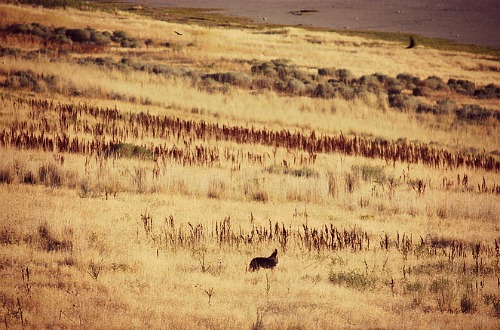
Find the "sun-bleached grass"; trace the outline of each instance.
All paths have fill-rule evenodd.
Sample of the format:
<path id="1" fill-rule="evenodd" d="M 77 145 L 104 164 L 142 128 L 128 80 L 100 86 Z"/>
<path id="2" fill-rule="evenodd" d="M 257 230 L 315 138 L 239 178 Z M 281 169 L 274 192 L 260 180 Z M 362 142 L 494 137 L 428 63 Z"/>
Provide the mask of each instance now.
<path id="1" fill-rule="evenodd" d="M 416 306 L 413 294 L 404 293 L 406 282 L 401 272 L 402 265 L 418 267 L 422 261 L 412 256 L 404 263 L 397 252 L 384 253 L 343 251 L 332 254 L 305 254 L 292 248 L 287 253 L 279 252 L 280 265 L 275 271 L 251 273 L 245 271 L 252 256 L 268 252 L 243 249 L 220 249 L 210 244 L 206 246 L 205 261 L 209 271 L 202 272 L 199 261 L 201 251 L 157 251 L 145 235 L 139 219 L 141 213 L 148 209 L 158 224 L 163 214 L 172 213 L 176 221 L 200 221 L 200 209 L 205 208 L 205 220 L 224 211 L 231 213 L 234 223 L 247 228 L 249 219 L 241 213 L 254 209 L 255 220 L 266 222 L 267 217 L 274 219 L 280 213 L 290 213 L 286 206 L 275 207 L 248 203 L 232 203 L 198 199 L 196 203 L 176 196 L 157 195 L 152 198 L 136 195 L 125 195 L 109 201 L 82 199 L 70 191 L 17 185 L 2 191 L 2 214 L 6 215 L 4 226 L 15 229 L 20 238 L 33 235 L 34 241 L 0 247 L 11 251 L 13 257 L 2 261 L 3 270 L 10 270 L 2 288 L 2 295 L 21 298 L 25 326 L 51 325 L 97 327 L 104 322 L 112 327 L 137 326 L 158 326 L 168 319 L 168 327 L 234 328 L 249 327 L 256 322 L 258 312 L 265 326 L 272 329 L 293 326 L 314 328 L 320 325 L 328 327 L 362 326 L 368 324 L 389 328 L 426 328 L 431 324 L 437 325 L 459 320 L 468 326 L 480 324 L 489 330 L 496 322 L 486 311 L 470 314 L 439 313 L 433 293 L 428 290 L 434 280 L 418 273 L 410 275 L 410 281 L 419 281 L 424 288 L 414 293 L 421 295 Z M 377 290 L 360 290 L 329 283 L 328 273 L 349 270 L 364 273 L 365 269 L 377 278 Z M 70 238 L 74 246 L 70 252 L 43 252 L 36 243 L 36 230 L 44 222 L 54 238 Z M 27 266 L 31 270 L 30 294 L 24 291 L 21 276 L 14 270 Z M 18 204 L 28 191 L 31 196 L 31 208 L 23 211 Z M 88 271 L 91 264 L 99 264 L 102 268 L 95 280 Z M 311 207 L 311 220 L 324 212 Z M 213 287 L 213 296 L 209 305 L 206 291 Z M 395 292 L 391 294 L 390 279 L 396 280 Z M 7 319 L 9 325 L 20 324 L 10 315 Z M 17 221 L 23 221 L 23 231 L 16 225 Z M 7 307 L 16 305 L 8 299 Z M 458 308 L 457 302 L 453 299 L 453 308 Z M 189 203 L 196 208 L 185 208 Z M 17 286 L 21 291 L 13 292 Z"/>
<path id="2" fill-rule="evenodd" d="M 382 96 L 368 96 L 363 99 L 348 100 L 336 99 L 314 99 L 306 97 L 283 97 L 272 91 L 264 91 L 257 98 L 249 91 L 231 87 L 226 94 L 208 94 L 194 85 L 189 78 L 168 78 L 153 76 L 144 72 L 127 72 L 107 70 L 92 66 L 83 67 L 71 62 L 54 63 L 41 59 L 37 61 L 16 60 L 9 63 L 7 69 L 11 72 L 19 70 L 30 70 L 40 75 L 44 74 L 54 75 L 59 78 L 58 85 L 63 96 L 71 96 L 75 90 L 89 97 L 100 99 L 117 95 L 126 101 L 153 104 L 147 110 L 159 114 L 176 114 L 186 118 L 192 116 L 193 109 L 201 109 L 202 115 L 196 118 L 223 123 L 228 121 L 245 126 L 264 127 L 278 130 L 283 128 L 310 131 L 319 131 L 332 134 L 343 132 L 379 137 L 390 140 L 396 140 L 400 138 L 427 143 L 437 143 L 443 146 L 455 148 L 479 148 L 491 151 L 496 150 L 499 142 L 498 126 L 487 127 L 475 126 L 463 127 L 445 118 L 437 123 L 433 116 L 401 113 L 386 110 L 387 106 L 386 101 Z M 123 105 L 123 110 L 144 111 L 144 107 L 140 108 L 115 100 L 107 103 Z M 485 134 L 490 136 L 486 139 L 482 138 Z"/>
<path id="3" fill-rule="evenodd" d="M 306 152 L 269 146 L 196 138 L 192 140 L 128 137 L 126 142 L 135 145 L 201 145 L 238 154 L 255 153 L 262 161 L 234 163 L 223 159 L 208 166 L 182 164 L 174 160 L 121 158 L 106 154 L 75 154 L 1 147 L 0 152 L 0 291 L 0 318 L 6 327 L 127 328 L 270 328 L 358 328 L 421 329 L 452 327 L 495 329 L 498 317 L 498 258 L 494 244 L 499 240 L 498 195 L 479 191 L 483 182 L 491 189 L 498 181 L 498 173 L 464 168 L 449 169 L 332 154 L 311 155 Z M 266 34 L 267 30 L 212 28 L 153 21 L 128 13 L 79 12 L 73 9 L 53 10 L 1 4 L 0 11 L 7 23 L 38 22 L 48 25 L 126 31 L 138 38 L 154 38 L 155 45 L 138 49 L 108 48 L 97 54 L 71 54 L 57 58 L 41 53 L 33 60 L 9 57 L 1 69 L 2 82 L 17 70 L 30 70 L 39 76 L 55 75 L 58 85 L 42 92 L 1 88 L 0 129 L 8 128 L 14 121 L 41 122 L 29 117 L 29 107 L 16 97 L 74 104 L 82 103 L 134 113 L 143 112 L 226 125 L 329 134 L 361 135 L 374 138 L 425 142 L 455 151 L 474 148 L 488 152 L 498 149 L 498 125 L 459 124 L 451 118 L 400 112 L 388 107 L 386 98 L 370 94 L 350 100 L 309 98 L 226 86 L 221 91 L 209 92 L 191 78 L 169 78 L 144 72 L 76 64 L 76 58 L 99 56 L 181 66 L 204 72 L 249 71 L 251 60 L 288 59 L 300 69 L 315 72 L 322 67 L 347 68 L 357 75 L 379 72 L 393 76 L 404 71 L 422 77 L 433 75 L 470 79 L 479 84 L 498 81 L 495 61 L 475 55 L 418 48 L 410 51 L 397 44 L 286 27 L 278 34 Z M 370 246 L 317 251 L 306 246 L 305 229 L 322 231 L 331 224 L 341 231 L 356 231 L 370 237 Z M 223 221 L 237 238 L 277 225 L 292 234 L 286 247 L 275 239 L 234 244 L 218 242 L 216 233 Z M 267 255 L 277 247 L 279 263 L 274 271 L 247 272 L 248 263 L 254 256 Z M 43 45 L 7 36 L 7 46 L 32 50 Z M 174 239 L 202 228 L 201 240 L 188 244 Z M 93 139 L 92 133 L 59 129 L 53 133 Z M 57 126 L 60 117 L 52 113 L 42 119 Z M 401 238 L 411 239 L 411 250 L 399 246 Z M 496 109 L 499 101 L 473 101 Z M 45 180 L 48 169 L 61 180 Z M 158 45 L 166 40 L 176 44 L 171 49 Z M 458 245 L 465 245 L 465 255 L 456 256 Z M 84 116 L 78 119 L 95 124 L 98 119 Z M 472 249 L 480 244 L 480 258 L 476 258 Z M 179 236 L 166 240 L 174 228 Z M 172 30 L 182 30 L 183 36 L 174 36 Z"/>

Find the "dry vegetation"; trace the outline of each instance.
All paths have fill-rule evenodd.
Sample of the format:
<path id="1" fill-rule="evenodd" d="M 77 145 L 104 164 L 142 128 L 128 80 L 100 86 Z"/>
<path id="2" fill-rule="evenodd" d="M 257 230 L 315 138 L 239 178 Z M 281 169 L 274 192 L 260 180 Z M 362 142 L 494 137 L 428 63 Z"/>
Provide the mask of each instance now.
<path id="1" fill-rule="evenodd" d="M 61 8 L 53 9 L 0 3 L 0 220 L 0 323 L 6 328 L 226 328 L 278 329 L 289 328 L 498 328 L 500 313 L 500 130 L 500 69 L 498 53 L 477 54 L 420 47 L 407 51 L 401 43 L 292 28 L 245 28 L 192 25 L 160 21 L 121 11 Z M 253 256 L 270 254 L 277 247 L 279 263 L 275 270 L 249 273 L 246 267 Z"/>

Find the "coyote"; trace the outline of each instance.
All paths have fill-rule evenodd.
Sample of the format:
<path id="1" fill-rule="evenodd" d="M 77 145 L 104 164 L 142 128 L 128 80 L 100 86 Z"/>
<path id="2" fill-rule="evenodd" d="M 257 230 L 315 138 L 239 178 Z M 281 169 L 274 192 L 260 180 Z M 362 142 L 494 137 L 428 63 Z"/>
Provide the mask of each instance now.
<path id="1" fill-rule="evenodd" d="M 276 248 L 273 253 L 272 253 L 270 257 L 257 257 L 251 260 L 249 267 L 249 271 L 254 271 L 259 270 L 260 267 L 269 269 L 270 268 L 274 268 L 278 263 L 277 254 L 278 252 Z"/>

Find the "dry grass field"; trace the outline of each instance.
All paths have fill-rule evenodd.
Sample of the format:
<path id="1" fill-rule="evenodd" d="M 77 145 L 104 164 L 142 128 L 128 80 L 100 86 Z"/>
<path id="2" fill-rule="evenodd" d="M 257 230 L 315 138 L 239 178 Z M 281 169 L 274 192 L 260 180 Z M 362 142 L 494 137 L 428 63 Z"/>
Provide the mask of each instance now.
<path id="1" fill-rule="evenodd" d="M 71 7 L 43 7 L 4 3 L 0 4 L 0 328 L 20 328 L 287 329 L 498 329 L 500 318 L 500 68 L 498 51 L 477 53 L 419 45 L 409 50 L 404 43 L 300 28 L 184 24 L 140 15 L 135 10 L 102 10 L 93 6 Z M 277 248 L 279 264 L 272 270 L 247 271 L 252 257 L 269 255 Z"/>

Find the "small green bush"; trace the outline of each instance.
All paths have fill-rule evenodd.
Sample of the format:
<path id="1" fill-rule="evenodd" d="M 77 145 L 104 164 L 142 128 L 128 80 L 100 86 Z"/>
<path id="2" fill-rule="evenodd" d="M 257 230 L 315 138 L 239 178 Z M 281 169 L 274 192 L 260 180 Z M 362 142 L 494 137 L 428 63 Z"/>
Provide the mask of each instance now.
<path id="1" fill-rule="evenodd" d="M 361 272 L 353 270 L 349 270 L 351 271 L 330 272 L 329 279 L 333 284 L 346 286 L 346 287 L 360 290 L 364 290 L 371 289 L 375 288 L 377 282 L 377 278 L 373 276 L 365 274 Z"/>
<path id="2" fill-rule="evenodd" d="M 417 99 L 416 99 L 412 96 L 404 94 L 390 94 L 388 97 L 388 101 L 390 106 L 396 108 L 397 108 L 403 111 L 412 111 L 416 109 L 419 103 Z"/>
<path id="3" fill-rule="evenodd" d="M 335 90 L 333 86 L 331 84 L 327 83 L 319 83 L 316 87 L 312 93 L 313 98 L 314 97 L 321 98 L 333 98 L 335 95 Z"/>
<path id="4" fill-rule="evenodd" d="M 428 88 L 429 89 L 435 91 L 447 90 L 449 89 L 447 84 L 440 78 L 436 76 L 431 76 L 426 79 L 420 82 L 419 86 Z"/>
<path id="5" fill-rule="evenodd" d="M 202 79 L 210 79 L 224 84 L 228 84 L 241 87 L 246 87 L 250 85 L 252 81 L 251 77 L 244 73 L 238 72 L 229 72 L 227 73 L 220 73 L 208 74 L 202 77 Z"/>
<path id="6" fill-rule="evenodd" d="M 446 278 L 437 278 L 432 281 L 428 290 L 435 295 L 438 308 L 441 312 L 452 312 L 452 304 L 455 298 L 455 288 L 452 281 Z"/>
<path id="7" fill-rule="evenodd" d="M 498 120 L 500 120 L 500 113 L 481 107 L 481 106 L 469 104 L 470 105 L 465 105 L 460 108 L 455 110 L 455 112 L 457 119 L 469 122 L 481 124 L 486 122 L 491 118 Z"/>
<path id="8" fill-rule="evenodd" d="M 384 81 L 384 77 L 381 75 L 374 74 L 372 75 L 367 75 L 363 76 L 359 79 L 359 83 L 366 87 L 368 91 L 372 92 L 376 92 L 380 91 L 381 87 L 381 83 Z"/>
<path id="9" fill-rule="evenodd" d="M 142 146 L 135 145 L 127 143 L 119 143 L 117 144 L 112 144 L 107 152 L 107 156 L 112 156 L 128 158 L 153 159 L 153 152 L 146 148 Z"/>
<path id="10" fill-rule="evenodd" d="M 359 173 L 361 174 L 361 178 L 365 181 L 373 181 L 383 183 L 386 179 L 387 177 L 383 166 L 361 165 L 359 166 L 355 165 L 353 166 L 352 167 L 352 172 L 355 173 Z"/>
<path id="11" fill-rule="evenodd" d="M 286 89 L 286 91 L 295 95 L 303 95 L 306 91 L 306 87 L 304 83 L 297 79 L 293 78 L 289 80 Z"/>
<path id="12" fill-rule="evenodd" d="M 457 93 L 467 95 L 473 95 L 475 91 L 475 85 L 472 81 L 459 79 L 458 80 L 450 78 L 447 83 L 447 84 L 449 88 Z"/>
<path id="13" fill-rule="evenodd" d="M 399 83 L 403 89 L 407 89 L 412 90 L 418 85 L 419 85 L 421 81 L 419 77 L 414 76 L 408 73 L 401 73 L 396 76 L 396 80 L 400 82 Z"/>

